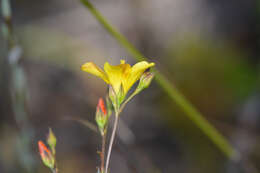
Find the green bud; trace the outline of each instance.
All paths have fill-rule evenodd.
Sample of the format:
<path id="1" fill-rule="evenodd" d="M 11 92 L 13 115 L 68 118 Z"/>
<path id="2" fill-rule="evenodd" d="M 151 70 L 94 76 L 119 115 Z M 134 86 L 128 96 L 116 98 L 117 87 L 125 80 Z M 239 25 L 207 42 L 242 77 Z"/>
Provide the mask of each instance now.
<path id="1" fill-rule="evenodd" d="M 111 85 L 109 85 L 109 97 L 114 108 L 114 110 L 118 110 L 120 106 L 119 104 L 117 95 L 115 91 Z"/>
<path id="2" fill-rule="evenodd" d="M 110 115 L 111 115 L 113 110 L 113 106 L 111 100 L 110 101 L 109 96 L 106 96 L 106 100 L 107 112 L 108 117 L 110 117 Z"/>
<path id="3" fill-rule="evenodd" d="M 117 97 L 115 91 L 111 85 L 109 85 L 109 97 L 113 105 L 114 105 L 115 101 L 116 103 Z"/>
<path id="4" fill-rule="evenodd" d="M 151 83 L 153 78 L 154 78 L 154 73 L 150 72 L 145 72 L 141 77 L 138 85 L 136 90 L 140 91 L 139 92 L 146 88 L 148 88 Z"/>
<path id="5" fill-rule="evenodd" d="M 49 133 L 47 137 L 47 142 L 51 149 L 53 155 L 55 155 L 56 150 L 55 152 L 56 142 L 56 138 L 51 128 L 49 128 Z"/>
<path id="6" fill-rule="evenodd" d="M 122 84 L 121 83 L 119 93 L 117 95 L 117 99 L 119 106 L 120 106 L 123 101 L 124 101 L 125 97 L 124 89 Z"/>

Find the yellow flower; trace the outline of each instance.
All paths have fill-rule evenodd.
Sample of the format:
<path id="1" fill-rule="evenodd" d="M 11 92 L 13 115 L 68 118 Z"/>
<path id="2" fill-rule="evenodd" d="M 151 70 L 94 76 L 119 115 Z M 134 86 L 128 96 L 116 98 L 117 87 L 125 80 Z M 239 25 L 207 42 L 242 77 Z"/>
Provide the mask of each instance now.
<path id="1" fill-rule="evenodd" d="M 104 65 L 104 71 L 95 64 L 92 62 L 88 62 L 82 65 L 81 69 L 87 72 L 97 76 L 104 80 L 106 83 L 112 86 L 116 93 L 119 93 L 121 85 L 122 85 L 124 92 L 125 95 L 128 91 L 136 81 L 138 81 L 145 70 L 155 65 L 154 63 L 149 63 L 145 61 L 142 61 L 137 63 L 131 67 L 129 64 L 125 64 L 125 60 L 121 60 L 119 65 L 110 65 L 107 61 Z"/>

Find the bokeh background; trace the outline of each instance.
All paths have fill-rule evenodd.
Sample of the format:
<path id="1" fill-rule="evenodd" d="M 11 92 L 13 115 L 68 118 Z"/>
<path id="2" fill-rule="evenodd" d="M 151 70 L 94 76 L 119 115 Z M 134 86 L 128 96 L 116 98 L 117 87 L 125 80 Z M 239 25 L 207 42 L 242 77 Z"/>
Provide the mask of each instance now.
<path id="1" fill-rule="evenodd" d="M 259 70 L 260 50 L 259 46 L 260 36 L 260 5 L 258 0 L 112 0 L 93 0 L 92 2 L 101 13 L 147 57 L 156 64 L 158 68 L 185 96 L 241 153 L 246 165 L 233 163 L 191 122 L 183 112 L 155 82 L 130 102 L 122 114 L 118 133 L 112 155 L 111 173 L 170 173 L 175 172 L 190 173 L 227 173 L 248 172 L 248 170 L 260 171 L 260 115 Z M 20 48 L 15 52 L 21 55 L 16 65 L 8 65 L 10 60 L 5 40 L 1 34 L 0 43 L 0 173 L 41 173 L 50 171 L 41 163 L 36 141 L 45 139 L 49 128 L 52 128 L 58 139 L 57 150 L 58 167 L 61 173 L 94 173 L 99 162 L 97 152 L 100 148 L 100 136 L 76 120 L 82 120 L 94 123 L 95 108 L 99 97 L 104 97 L 107 92 L 107 87 L 104 82 L 80 70 L 81 63 L 92 61 L 101 66 L 107 61 L 113 64 L 118 64 L 120 59 L 124 59 L 131 64 L 137 63 L 102 27 L 85 7 L 78 0 L 12 0 L 11 4 L 12 10 L 13 33 Z M 0 17 L 1 27 L 4 19 Z"/>

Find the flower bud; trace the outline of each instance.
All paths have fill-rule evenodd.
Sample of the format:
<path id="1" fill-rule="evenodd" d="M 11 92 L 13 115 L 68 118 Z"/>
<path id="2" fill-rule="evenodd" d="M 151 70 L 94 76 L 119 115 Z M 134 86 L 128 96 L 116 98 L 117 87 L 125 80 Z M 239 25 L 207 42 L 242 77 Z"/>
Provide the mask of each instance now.
<path id="1" fill-rule="evenodd" d="M 109 97 L 115 110 L 118 110 L 120 105 L 119 104 L 117 95 L 115 91 L 111 85 L 109 85 Z"/>
<path id="2" fill-rule="evenodd" d="M 55 152 L 56 142 L 56 138 L 54 134 L 51 129 L 50 127 L 49 129 L 49 133 L 47 137 L 47 142 L 51 149 L 53 155 L 55 155 L 55 154 L 56 150 Z"/>
<path id="3" fill-rule="evenodd" d="M 106 101 L 107 109 L 107 113 L 108 117 L 112 114 L 113 108 L 113 106 L 111 100 L 110 101 L 109 96 L 106 96 Z"/>
<path id="4" fill-rule="evenodd" d="M 125 97 L 124 89 L 122 83 L 120 86 L 120 89 L 117 95 L 118 103 L 120 106 L 123 101 L 124 101 Z"/>
<path id="5" fill-rule="evenodd" d="M 148 88 L 150 84 L 151 83 L 153 78 L 154 78 L 154 73 L 150 72 L 145 72 L 141 77 L 139 83 L 137 87 L 137 89 L 139 92 L 146 88 Z"/>
<path id="6" fill-rule="evenodd" d="M 109 86 L 109 97 L 111 101 L 115 111 L 118 111 L 122 102 L 123 102 L 125 98 L 125 94 L 124 89 L 122 84 L 121 83 L 119 91 L 116 93 L 112 86 Z"/>
<path id="7" fill-rule="evenodd" d="M 114 104 L 115 103 L 117 99 L 116 100 L 117 97 L 115 92 L 112 86 L 110 84 L 109 87 L 109 97 L 112 103 Z"/>
<path id="8" fill-rule="evenodd" d="M 101 97 L 98 102 L 96 113 L 96 122 L 101 133 L 101 135 L 104 135 L 106 128 L 106 127 L 108 120 L 107 111 L 105 106 L 104 101 Z"/>
<path id="9" fill-rule="evenodd" d="M 54 169 L 55 164 L 55 160 L 51 152 L 45 145 L 42 141 L 39 141 L 38 144 L 39 152 L 42 160 L 44 164 L 48 167 L 52 169 Z"/>
<path id="10" fill-rule="evenodd" d="M 100 109 L 105 117 L 107 114 L 107 112 L 104 101 L 101 97 L 98 102 L 97 109 Z"/>

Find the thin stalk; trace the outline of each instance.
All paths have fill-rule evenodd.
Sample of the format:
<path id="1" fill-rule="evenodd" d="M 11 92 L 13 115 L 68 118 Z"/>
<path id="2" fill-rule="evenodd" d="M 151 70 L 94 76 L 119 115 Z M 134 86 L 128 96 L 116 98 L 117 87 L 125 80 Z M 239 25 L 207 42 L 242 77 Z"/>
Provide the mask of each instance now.
<path id="1" fill-rule="evenodd" d="M 53 168 L 55 169 L 52 169 L 52 173 L 58 173 L 58 169 L 57 168 Z"/>
<path id="2" fill-rule="evenodd" d="M 195 123 L 202 132 L 214 143 L 217 148 L 222 151 L 225 156 L 234 161 L 237 161 L 241 160 L 240 153 L 234 148 L 230 144 L 224 136 L 218 132 L 218 131 L 215 127 L 211 125 L 209 121 L 205 119 L 202 115 L 183 95 L 168 79 L 157 70 L 155 69 L 156 73 L 155 77 L 156 81 L 159 85 L 179 107 L 183 109 L 183 110 L 193 123 Z M 143 55 L 120 33 L 111 25 L 107 21 L 97 9 L 87 0 L 81 0 L 84 6 L 88 8 L 88 9 L 92 14 L 99 22 L 119 43 L 121 45 L 138 61 L 147 61 L 148 59 Z"/>
<path id="3" fill-rule="evenodd" d="M 105 173 L 108 173 L 108 169 L 111 155 L 111 153 L 114 141 L 117 127 L 118 125 L 119 118 L 119 114 L 117 111 L 115 114 L 115 122 L 114 120 L 113 130 L 111 136 L 108 150 L 107 154 L 106 161 Z"/>
<path id="4" fill-rule="evenodd" d="M 116 131 L 118 124 L 119 119 L 119 115 L 122 111 L 126 105 L 133 97 L 139 93 L 139 91 L 135 90 L 136 91 L 132 93 L 124 102 L 121 106 L 119 110 L 117 110 L 119 111 L 115 113 L 115 120 L 112 133 L 110 140 L 110 142 L 107 156 L 106 161 L 106 169 L 105 173 L 107 173 L 109 165 L 111 153 L 114 140 L 116 132 Z M 102 171 L 100 172 L 102 173 Z"/>
<path id="5" fill-rule="evenodd" d="M 54 167 L 55 168 L 51 169 L 52 173 L 58 173 L 58 164 L 57 163 L 55 154 L 52 156 L 54 156 L 55 164 L 54 163 Z"/>
<path id="6" fill-rule="evenodd" d="M 104 166 L 105 162 L 105 152 L 106 138 L 106 134 L 108 133 L 104 133 L 102 136 L 102 148 L 100 156 L 101 163 L 100 167 L 101 171 L 101 173 L 104 173 L 104 170 L 105 166 L 104 168 L 105 164 Z"/>
<path id="7" fill-rule="evenodd" d="M 118 112 L 118 114 L 120 114 L 126 105 L 133 97 L 139 93 L 139 91 L 135 90 L 123 103 L 120 108 Z"/>

